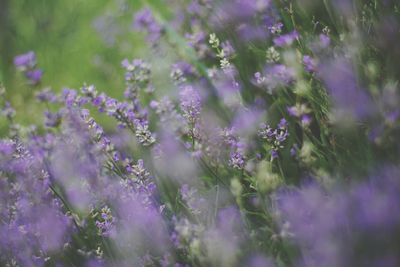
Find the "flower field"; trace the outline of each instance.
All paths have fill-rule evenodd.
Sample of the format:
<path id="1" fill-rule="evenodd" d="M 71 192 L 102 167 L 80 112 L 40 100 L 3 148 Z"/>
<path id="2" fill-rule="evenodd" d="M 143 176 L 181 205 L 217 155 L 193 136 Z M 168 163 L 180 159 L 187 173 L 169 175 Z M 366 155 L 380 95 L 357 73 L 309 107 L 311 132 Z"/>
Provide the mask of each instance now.
<path id="1" fill-rule="evenodd" d="M 393 0 L 166 0 L 161 1 L 137 1 L 129 23 L 117 19 L 127 12 L 130 1 L 118 1 L 119 11 L 111 10 L 91 23 L 100 39 L 111 52 L 104 56 L 119 61 L 119 65 L 107 64 L 99 54 L 92 63 L 105 76 L 94 81 L 81 79 L 79 75 L 69 83 L 63 80 L 62 88 L 51 81 L 52 70 L 41 66 L 45 53 L 32 50 L 17 51 L 7 63 L 10 71 L 0 77 L 0 266 L 58 266 L 113 267 L 140 266 L 184 267 L 188 266 L 245 267 L 400 267 L 400 84 L 400 2 Z M 89 65 L 84 55 L 76 65 Z M 81 86 L 72 89 L 77 80 Z"/>

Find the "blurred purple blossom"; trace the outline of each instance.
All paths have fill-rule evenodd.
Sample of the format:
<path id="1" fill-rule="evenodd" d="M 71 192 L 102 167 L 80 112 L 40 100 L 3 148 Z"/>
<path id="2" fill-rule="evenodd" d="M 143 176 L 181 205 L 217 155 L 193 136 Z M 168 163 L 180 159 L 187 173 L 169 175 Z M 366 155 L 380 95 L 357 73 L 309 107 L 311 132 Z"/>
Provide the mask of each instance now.
<path id="1" fill-rule="evenodd" d="M 398 236 L 394 234 L 400 232 L 400 211 L 396 204 L 399 200 L 400 184 L 398 180 L 398 168 L 388 168 L 360 183 L 353 184 L 349 189 L 345 189 L 341 186 L 326 190 L 314 184 L 309 185 L 293 192 L 283 192 L 278 195 L 279 210 L 282 214 L 282 222 L 290 227 L 283 227 L 281 234 L 285 236 L 292 236 L 300 247 L 303 257 L 298 259 L 298 266 L 318 266 L 322 265 L 327 266 L 396 266 L 400 263 L 400 259 L 397 252 Z"/>
<path id="2" fill-rule="evenodd" d="M 190 124 L 194 124 L 198 121 L 201 110 L 201 97 L 199 93 L 193 86 L 187 85 L 182 88 L 179 94 L 180 96 L 180 106 L 183 113 L 183 116 L 187 119 Z"/>
<path id="3" fill-rule="evenodd" d="M 322 63 L 318 73 L 319 75 L 325 83 L 329 92 L 332 96 L 335 106 L 340 114 L 337 116 L 350 116 L 358 120 L 366 118 L 374 113 L 375 107 L 371 99 L 367 93 L 358 83 L 356 74 L 350 61 L 343 58 L 338 58 Z"/>
<path id="4" fill-rule="evenodd" d="M 297 31 L 294 31 L 287 34 L 281 35 L 273 39 L 274 45 L 280 47 L 290 46 L 294 41 L 300 37 L 300 36 Z"/>
<path id="5" fill-rule="evenodd" d="M 157 46 L 158 42 L 161 37 L 163 30 L 161 26 L 157 23 L 152 13 L 151 9 L 147 8 L 144 8 L 136 13 L 134 17 L 134 22 L 133 24 L 135 28 L 136 29 L 140 31 L 148 33 L 147 34 L 146 39 L 148 43 L 149 43 L 153 46 Z"/>
<path id="6" fill-rule="evenodd" d="M 305 67 L 305 70 L 308 72 L 315 72 L 317 67 L 316 61 L 310 56 L 309 55 L 305 55 L 304 57 L 303 55 L 303 63 Z"/>
<path id="7" fill-rule="evenodd" d="M 254 78 L 253 82 L 258 86 L 264 88 L 271 94 L 273 93 L 275 89 L 281 86 L 286 86 L 293 82 L 295 78 L 295 72 L 293 68 L 280 64 L 275 64 L 273 65 L 267 65 L 262 73 L 258 72 L 254 74 Z"/>
<path id="8" fill-rule="evenodd" d="M 19 69 L 23 71 L 25 70 L 34 68 L 36 65 L 36 56 L 34 52 L 32 51 L 19 55 L 14 58 L 14 65 Z"/>

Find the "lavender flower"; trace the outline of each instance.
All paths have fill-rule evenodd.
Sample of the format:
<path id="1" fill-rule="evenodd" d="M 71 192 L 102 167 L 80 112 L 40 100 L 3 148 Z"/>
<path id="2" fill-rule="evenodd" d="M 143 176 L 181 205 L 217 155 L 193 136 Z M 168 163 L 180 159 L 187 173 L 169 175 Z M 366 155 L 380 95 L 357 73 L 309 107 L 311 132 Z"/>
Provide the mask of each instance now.
<path id="1" fill-rule="evenodd" d="M 45 126 L 48 127 L 58 127 L 56 126 L 60 125 L 62 118 L 62 114 L 63 113 L 59 112 L 54 113 L 47 111 L 45 113 Z"/>
<path id="2" fill-rule="evenodd" d="M 398 196 L 399 183 L 396 178 L 399 171 L 390 167 L 378 176 L 364 182 L 352 185 L 349 189 L 338 188 L 326 191 L 315 185 L 306 186 L 296 192 L 284 193 L 279 196 L 280 209 L 283 221 L 290 225 L 281 235 L 286 236 L 292 236 L 299 246 L 303 257 L 298 259 L 297 266 L 318 266 L 322 264 L 326 266 L 397 266 L 400 261 L 396 251 L 397 236 L 392 234 L 399 231 L 400 214 L 395 206 Z"/>
<path id="3" fill-rule="evenodd" d="M 188 85 L 181 89 L 180 94 L 180 106 L 183 113 L 183 116 L 187 119 L 190 124 L 194 124 L 198 121 L 201 110 L 201 98 L 199 92 L 191 86 Z"/>
<path id="4" fill-rule="evenodd" d="M 36 97 L 39 101 L 44 102 L 53 103 L 57 102 L 58 99 L 56 95 L 52 92 L 50 88 L 46 88 L 41 91 L 39 91 L 36 95 Z"/>
<path id="5" fill-rule="evenodd" d="M 319 36 L 320 46 L 322 48 L 326 48 L 330 45 L 331 41 L 328 35 L 324 34 L 320 34 Z"/>
<path id="6" fill-rule="evenodd" d="M 149 64 L 140 59 L 136 59 L 130 62 L 126 58 L 121 64 L 126 70 L 125 77 L 126 85 L 126 89 L 124 94 L 125 98 L 126 98 L 134 102 L 138 96 L 139 90 L 143 90 L 148 93 L 153 92 L 153 88 L 150 82 L 150 76 L 151 72 Z"/>
<path id="7" fill-rule="evenodd" d="M 283 27 L 284 26 L 283 23 L 279 22 L 275 23 L 275 24 L 268 27 L 269 31 L 273 34 L 280 34 Z"/>
<path id="8" fill-rule="evenodd" d="M 144 8 L 136 13 L 134 19 L 134 26 L 137 30 L 145 32 L 147 32 L 147 36 L 146 39 L 151 45 L 156 46 L 158 41 L 161 37 L 162 33 L 162 28 L 156 21 L 153 15 L 151 10 L 148 8 Z"/>
<path id="9" fill-rule="evenodd" d="M 32 85 L 36 85 L 37 84 L 41 81 L 43 73 L 42 70 L 36 68 L 36 56 L 34 52 L 30 51 L 28 53 L 16 56 L 14 59 L 14 64 L 17 68 L 19 71 L 23 72 L 25 76 Z"/>
<path id="10" fill-rule="evenodd" d="M 312 120 L 312 118 L 310 115 L 311 111 L 306 104 L 298 104 L 294 106 L 287 107 L 287 112 L 288 110 L 289 115 L 300 119 L 302 126 L 309 126 Z"/>
<path id="11" fill-rule="evenodd" d="M 42 70 L 38 69 L 34 69 L 36 70 L 30 70 L 25 73 L 25 76 L 30 80 L 32 84 L 36 84 L 39 83 L 42 78 L 43 73 Z"/>
<path id="12" fill-rule="evenodd" d="M 246 163 L 244 155 L 239 151 L 235 151 L 230 154 L 229 164 L 231 167 L 239 170 L 243 170 L 245 166 L 245 162 Z"/>
<path id="13" fill-rule="evenodd" d="M 135 126 L 136 126 L 136 130 L 135 133 L 137 138 L 140 143 L 146 146 L 152 145 L 155 141 L 155 138 L 151 132 L 149 131 L 147 122 L 142 122 L 138 121 Z"/>
<path id="14" fill-rule="evenodd" d="M 287 139 L 289 135 L 288 128 L 288 124 L 286 120 L 287 119 L 282 118 L 279 123 L 277 128 L 272 128 L 267 124 L 264 123 L 260 124 L 260 127 L 258 133 L 259 137 L 267 141 L 267 142 L 271 147 L 271 160 L 275 159 L 279 157 L 278 151 L 284 147 L 283 144 Z"/>
<path id="15" fill-rule="evenodd" d="M 308 72 L 315 72 L 316 70 L 317 65 L 316 64 L 315 60 L 310 57 L 311 56 L 306 55 L 304 56 L 303 57 L 303 63 L 305 67 L 305 70 Z"/>
<path id="16" fill-rule="evenodd" d="M 324 81 L 330 93 L 337 108 L 337 116 L 341 119 L 345 119 L 345 116 L 350 116 L 350 118 L 360 119 L 364 119 L 372 114 L 375 108 L 369 96 L 358 84 L 356 80 L 356 75 L 349 61 L 343 58 L 339 58 L 325 63 L 320 69 L 319 74 Z M 335 73 L 335 75 L 331 74 Z"/>
<path id="17" fill-rule="evenodd" d="M 108 236 L 115 235 L 115 219 L 112 214 L 110 209 L 107 205 L 101 209 L 100 213 L 99 220 L 96 221 L 96 226 L 99 230 L 99 234 L 103 236 Z"/>
<path id="18" fill-rule="evenodd" d="M 294 41 L 300 37 L 297 31 L 293 31 L 293 32 L 283 35 L 276 37 L 275 37 L 273 41 L 275 46 L 280 47 L 290 46 Z"/>
<path id="19" fill-rule="evenodd" d="M 243 0 L 236 0 L 234 1 L 223 1 L 216 3 L 211 18 L 212 25 L 219 29 L 225 29 L 228 27 L 232 27 L 236 34 L 243 40 L 248 41 L 264 39 L 269 35 L 265 28 L 258 25 L 254 16 L 270 18 L 273 13 L 271 1 L 267 0 L 263 0 L 250 2 Z"/>
<path id="20" fill-rule="evenodd" d="M 34 68 L 36 65 L 36 56 L 34 52 L 32 51 L 19 55 L 14 58 L 14 65 L 19 69 L 22 71 L 23 71 Z"/>
<path id="21" fill-rule="evenodd" d="M 194 68 L 193 67 L 193 66 L 186 62 L 182 61 L 180 62 L 178 62 L 172 65 L 172 68 L 170 76 L 177 85 L 180 85 L 186 82 L 188 78 L 193 77 L 195 74 L 196 73 Z"/>
<path id="22" fill-rule="evenodd" d="M 262 74 L 258 72 L 254 74 L 254 78 L 255 78 L 253 82 L 258 86 L 267 90 L 271 95 L 279 86 L 286 86 L 293 82 L 295 78 L 295 73 L 293 68 L 280 64 L 275 64 L 271 66 L 267 66 Z"/>

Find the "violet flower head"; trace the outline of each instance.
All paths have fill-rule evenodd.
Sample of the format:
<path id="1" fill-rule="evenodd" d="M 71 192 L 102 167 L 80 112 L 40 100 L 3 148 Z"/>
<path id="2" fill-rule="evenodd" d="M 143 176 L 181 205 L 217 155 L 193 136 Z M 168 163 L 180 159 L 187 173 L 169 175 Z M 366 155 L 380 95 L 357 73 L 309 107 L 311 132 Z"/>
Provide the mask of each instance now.
<path id="1" fill-rule="evenodd" d="M 294 106 L 287 107 L 287 110 L 290 116 L 298 118 L 303 126 L 307 126 L 311 123 L 312 119 L 311 114 L 310 116 L 311 110 L 306 104 L 297 104 Z"/>
<path id="2" fill-rule="evenodd" d="M 220 23 L 236 23 L 240 24 L 248 22 L 252 19 L 255 14 L 260 13 L 266 12 L 271 5 L 271 1 L 269 0 L 248 1 L 244 0 L 236 0 L 232 1 L 223 1 L 219 5 L 215 7 L 215 16 L 214 20 L 219 20 Z"/>
<path id="3" fill-rule="evenodd" d="M 224 52 L 225 56 L 228 58 L 232 57 L 235 53 L 235 50 L 232 45 L 229 41 L 225 41 L 221 43 L 221 47 Z"/>
<path id="4" fill-rule="evenodd" d="M 153 15 L 151 10 L 148 8 L 144 8 L 136 13 L 134 19 L 134 26 L 137 30 L 148 33 L 146 38 L 147 42 L 154 46 L 156 46 L 162 34 L 162 28 L 156 21 Z"/>
<path id="5" fill-rule="evenodd" d="M 121 64 L 126 71 L 125 73 L 126 89 L 124 93 L 125 98 L 135 102 L 138 96 L 139 91 L 142 90 L 148 93 L 152 93 L 154 89 L 150 81 L 151 70 L 150 65 L 146 62 L 140 59 L 134 59 L 131 63 L 128 59 L 124 59 Z"/>
<path id="6" fill-rule="evenodd" d="M 245 168 L 246 160 L 245 156 L 243 154 L 240 150 L 235 150 L 237 151 L 231 152 L 229 161 L 229 165 L 233 168 L 235 169 L 242 170 Z"/>
<path id="7" fill-rule="evenodd" d="M 299 151 L 299 148 L 297 144 L 295 144 L 291 147 L 290 151 L 290 154 L 292 157 L 296 157 Z"/>
<path id="8" fill-rule="evenodd" d="M 59 126 L 61 122 L 62 118 L 62 112 L 57 112 L 53 113 L 53 112 L 46 111 L 45 114 L 45 126 L 51 128 L 53 128 Z"/>
<path id="9" fill-rule="evenodd" d="M 237 0 L 233 1 L 225 1 L 217 2 L 214 6 L 211 18 L 212 25 L 219 29 L 225 29 L 228 27 L 233 29 L 241 39 L 247 41 L 258 40 L 262 40 L 268 37 L 269 32 L 264 29 L 266 28 L 261 26 L 256 23 L 256 17 L 266 17 L 270 18 L 272 15 L 272 5 L 270 0 L 260 0 L 254 1 Z M 273 20 L 272 18 L 267 20 Z"/>
<path id="10" fill-rule="evenodd" d="M 259 128 L 258 135 L 263 139 L 264 139 L 271 142 L 275 135 L 275 131 L 274 129 L 270 127 L 270 125 L 263 123 L 261 123 Z"/>
<path id="11" fill-rule="evenodd" d="M 180 94 L 180 106 L 183 113 L 183 115 L 189 122 L 190 123 L 195 123 L 199 118 L 199 117 L 201 110 L 201 97 L 198 91 L 191 86 L 189 85 L 188 85 L 181 89 L 179 96 Z"/>
<path id="12" fill-rule="evenodd" d="M 9 141 L 1 140 L 0 143 L 0 154 L 5 155 L 10 155 L 14 152 L 15 148 L 15 144 L 13 142 Z"/>
<path id="13" fill-rule="evenodd" d="M 173 80 L 175 82 L 179 85 L 186 82 L 188 78 L 194 77 L 194 76 L 196 72 L 193 66 L 190 64 L 184 61 L 180 61 L 172 65 L 171 70 L 170 76 Z"/>
<path id="14" fill-rule="evenodd" d="M 331 41 L 331 40 L 328 35 L 324 34 L 320 34 L 319 39 L 321 48 L 326 48 L 330 45 Z"/>
<path id="15" fill-rule="evenodd" d="M 43 73 L 43 71 L 39 69 L 33 69 L 35 70 L 30 70 L 26 71 L 25 75 L 28 80 L 33 84 L 37 84 L 41 81 Z"/>
<path id="16" fill-rule="evenodd" d="M 262 255 L 253 255 L 248 261 L 247 265 L 245 266 L 254 267 L 275 267 L 275 264 L 269 259 Z"/>
<path id="17" fill-rule="evenodd" d="M 145 146 L 149 146 L 156 142 L 155 137 L 151 132 L 150 132 L 147 121 L 142 121 L 136 120 L 135 127 L 136 125 L 136 129 L 135 134 L 138 140 L 141 144 Z"/>
<path id="18" fill-rule="evenodd" d="M 41 81 L 43 73 L 42 70 L 36 68 L 36 56 L 34 52 L 30 51 L 28 53 L 16 56 L 14 59 L 14 64 L 18 70 L 22 72 L 28 80 L 31 85 L 36 85 Z"/>
<path id="19" fill-rule="evenodd" d="M 338 58 L 326 62 L 322 64 L 318 73 L 326 85 L 328 90 L 332 97 L 336 108 L 336 113 L 339 117 L 339 119 L 343 119 L 348 116 L 352 117 L 359 120 L 365 119 L 374 113 L 376 109 L 370 97 L 359 85 L 357 81 L 357 77 L 350 61 L 344 58 Z"/>
<path id="20" fill-rule="evenodd" d="M 282 64 L 275 64 L 271 66 L 267 65 L 262 73 L 258 72 L 254 74 L 253 83 L 258 86 L 267 90 L 271 95 L 278 87 L 290 85 L 295 79 L 295 70 Z"/>
<path id="21" fill-rule="evenodd" d="M 273 34 L 280 34 L 284 25 L 280 22 L 278 22 L 268 27 L 268 30 Z"/>
<path id="22" fill-rule="evenodd" d="M 275 46 L 280 47 L 290 46 L 294 41 L 300 37 L 299 33 L 296 31 L 294 31 L 287 34 L 276 37 L 273 40 Z"/>
<path id="23" fill-rule="evenodd" d="M 315 72 L 316 70 L 317 65 L 315 60 L 310 56 L 309 55 L 305 55 L 304 57 L 303 55 L 303 63 L 306 71 L 309 72 Z"/>
<path id="24" fill-rule="evenodd" d="M 307 126 L 311 124 L 312 120 L 312 117 L 310 115 L 306 114 L 305 114 L 301 117 L 301 123 L 303 126 Z"/>
<path id="25" fill-rule="evenodd" d="M 288 127 L 288 123 L 286 119 L 284 118 L 282 118 L 278 124 L 278 128 L 282 129 L 286 129 Z"/>
<path id="26" fill-rule="evenodd" d="M 264 123 L 261 123 L 258 131 L 258 136 L 269 144 L 271 148 L 270 153 L 271 151 L 271 158 L 274 159 L 279 157 L 279 150 L 283 148 L 284 147 L 284 143 L 287 139 L 289 136 L 288 128 L 288 124 L 285 118 L 282 118 L 279 123 L 278 122 L 277 128 L 273 128 L 269 125 Z"/>
<path id="27" fill-rule="evenodd" d="M 263 115 L 262 111 L 255 108 L 247 109 L 242 108 L 237 111 L 230 127 L 234 128 L 237 133 L 241 136 L 245 137 L 249 136 L 257 131 L 257 125 L 261 122 L 262 116 Z"/>
<path id="28" fill-rule="evenodd" d="M 178 69 L 186 76 L 190 76 L 195 74 L 195 70 L 193 66 L 190 64 L 184 61 L 179 61 L 172 65 L 172 69 L 174 70 L 178 70 Z"/>
<path id="29" fill-rule="evenodd" d="M 308 185 L 295 192 L 283 192 L 278 196 L 279 209 L 282 215 L 282 227 L 281 236 L 295 240 L 303 253 L 303 257 L 298 259 L 296 266 L 323 266 L 398 266 L 400 258 L 397 252 L 397 245 L 399 241 L 398 235 L 394 234 L 400 232 L 400 211 L 398 207 L 400 184 L 398 180 L 398 169 L 390 168 L 360 183 L 351 185 L 349 189 L 337 188 L 326 190 L 314 184 Z"/>
<path id="30" fill-rule="evenodd" d="M 36 97 L 39 101 L 44 102 L 53 103 L 57 102 L 58 98 L 56 94 L 49 88 L 46 88 L 36 93 Z"/>
<path id="31" fill-rule="evenodd" d="M 34 68 L 36 65 L 36 56 L 34 52 L 32 51 L 19 55 L 14 58 L 14 65 L 19 69 L 23 71 L 25 70 Z"/>

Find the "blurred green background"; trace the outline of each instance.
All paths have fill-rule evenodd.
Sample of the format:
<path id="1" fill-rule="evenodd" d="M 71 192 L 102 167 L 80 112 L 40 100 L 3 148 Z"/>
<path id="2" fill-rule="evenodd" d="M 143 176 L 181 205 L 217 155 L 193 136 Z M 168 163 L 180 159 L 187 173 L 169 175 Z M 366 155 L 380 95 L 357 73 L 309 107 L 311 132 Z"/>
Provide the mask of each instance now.
<path id="1" fill-rule="evenodd" d="M 65 87 L 79 89 L 84 83 L 95 84 L 99 91 L 104 91 L 112 97 L 121 97 L 124 90 L 124 71 L 119 63 L 125 58 L 131 59 L 139 57 L 150 58 L 151 50 L 144 41 L 144 34 L 133 31 L 133 15 L 145 4 L 158 7 L 166 6 L 159 1 L 98 0 L 94 1 L 80 0 L 0 0 L 0 82 L 6 87 L 6 97 L 17 110 L 17 121 L 25 125 L 41 122 L 43 107 L 33 100 L 35 91 L 48 87 L 59 92 Z M 38 67 L 44 71 L 42 83 L 33 88 L 28 85 L 22 74 L 17 72 L 13 64 L 13 58 L 17 55 L 33 50 L 37 56 Z M 0 121 L 0 128 L 5 128 L 4 121 Z"/>

